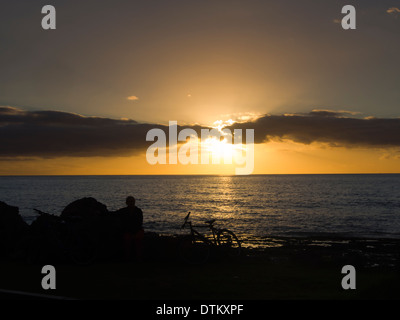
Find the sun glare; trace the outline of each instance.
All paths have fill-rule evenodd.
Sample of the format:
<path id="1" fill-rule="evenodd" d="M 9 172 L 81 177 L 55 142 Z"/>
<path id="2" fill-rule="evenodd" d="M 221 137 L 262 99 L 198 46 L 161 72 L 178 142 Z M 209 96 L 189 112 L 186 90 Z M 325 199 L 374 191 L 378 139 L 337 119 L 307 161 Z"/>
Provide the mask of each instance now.
<path id="1" fill-rule="evenodd" d="M 225 138 L 221 139 L 221 140 L 214 137 L 210 137 L 212 138 L 208 138 L 203 142 L 202 143 L 202 149 L 210 153 L 218 159 L 220 160 L 227 159 L 232 159 L 235 153 L 235 147 L 232 143 L 228 143 L 227 139 Z"/>
<path id="2" fill-rule="evenodd" d="M 209 137 L 201 143 L 202 148 L 202 152 L 206 152 L 212 155 L 219 163 L 230 164 L 232 163 L 239 152 L 242 152 L 242 148 L 237 144 L 232 143 L 233 137 L 223 131 L 224 127 L 232 125 L 235 121 L 231 119 L 224 121 L 222 120 L 218 120 L 213 123 L 213 128 L 218 130 L 222 137 Z"/>

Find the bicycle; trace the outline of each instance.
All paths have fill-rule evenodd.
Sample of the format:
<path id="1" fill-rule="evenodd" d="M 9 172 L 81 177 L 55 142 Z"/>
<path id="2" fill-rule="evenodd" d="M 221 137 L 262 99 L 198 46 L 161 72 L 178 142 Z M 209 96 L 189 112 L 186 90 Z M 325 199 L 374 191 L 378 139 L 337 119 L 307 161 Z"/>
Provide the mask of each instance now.
<path id="1" fill-rule="evenodd" d="M 221 229 L 214 226 L 215 219 L 205 221 L 212 234 L 211 240 L 203 235 L 194 228 L 191 221 L 189 221 L 190 211 L 185 218 L 181 230 L 188 224 L 190 229 L 190 234 L 183 238 L 179 246 L 179 254 L 183 261 L 192 264 L 201 264 L 206 262 L 210 256 L 211 248 L 216 247 L 230 258 L 235 258 L 240 256 L 241 252 L 241 244 L 237 236 L 231 231 L 225 228 Z"/>

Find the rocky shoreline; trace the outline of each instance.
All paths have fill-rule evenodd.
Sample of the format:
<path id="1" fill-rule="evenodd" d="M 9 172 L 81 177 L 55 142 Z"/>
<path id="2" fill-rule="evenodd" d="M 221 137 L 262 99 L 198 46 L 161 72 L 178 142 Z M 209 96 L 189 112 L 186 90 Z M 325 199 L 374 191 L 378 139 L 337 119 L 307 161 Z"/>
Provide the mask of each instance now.
<path id="1" fill-rule="evenodd" d="M 182 235 L 161 235 L 145 231 L 143 262 L 121 259 L 120 244 L 117 240 L 117 225 L 107 212 L 99 213 L 96 201 L 86 199 L 82 201 L 86 217 L 82 218 L 76 204 L 72 207 L 68 222 L 59 217 L 41 213 L 31 225 L 27 225 L 19 215 L 18 208 L 0 202 L 0 257 L 1 265 L 0 288 L 6 292 L 14 290 L 39 294 L 47 293 L 41 287 L 41 266 L 49 264 L 56 266 L 58 289 L 49 294 L 80 299 L 270 299 L 400 299 L 400 239 L 365 239 L 361 238 L 317 236 L 301 237 L 240 237 L 242 250 L 240 257 L 225 257 L 216 247 L 212 249 L 210 259 L 202 265 L 188 265 L 179 259 L 178 248 Z M 71 229 L 73 237 L 85 240 L 81 243 L 85 250 L 93 247 L 86 247 L 89 240 L 86 235 L 94 235 L 103 242 L 96 242 L 96 259 L 86 260 L 69 259 L 65 246 L 65 235 L 71 235 Z M 357 271 L 357 290 L 349 292 L 341 288 L 342 268 L 346 265 L 353 265 Z M 11 295 L 4 293 L 5 298 Z"/>
<path id="2" fill-rule="evenodd" d="M 263 259 L 271 261 L 300 261 L 305 263 L 334 264 L 354 264 L 363 268 L 387 268 L 400 270 L 400 239 L 381 238 L 377 239 L 319 236 L 297 237 L 248 237 L 241 237 L 242 251 L 242 258 L 253 259 Z M 20 216 L 17 208 L 0 201 L 0 260 L 15 259 L 23 260 L 28 250 L 25 243 L 29 242 L 32 246 L 32 238 L 37 239 L 38 233 L 44 239 L 36 246 L 45 246 L 50 242 L 54 242 L 54 235 L 50 233 L 48 240 L 43 237 L 48 231 L 66 227 L 62 222 L 67 217 L 75 222 L 74 227 L 78 225 L 80 232 L 92 233 L 96 231 L 96 235 L 100 234 L 103 244 L 111 244 L 108 249 L 116 253 L 111 255 L 106 252 L 100 257 L 100 261 L 118 259 L 117 242 L 112 243 L 117 233 L 115 221 L 110 216 L 105 206 L 92 198 L 83 198 L 72 203 L 65 208 L 60 217 L 41 213 L 30 226 Z M 146 232 L 144 242 L 147 260 L 158 260 L 162 261 L 176 259 L 176 249 L 182 235 L 160 235 L 150 232 Z M 77 223 L 75 218 L 80 218 Z M 57 250 L 56 246 L 51 250 Z"/>

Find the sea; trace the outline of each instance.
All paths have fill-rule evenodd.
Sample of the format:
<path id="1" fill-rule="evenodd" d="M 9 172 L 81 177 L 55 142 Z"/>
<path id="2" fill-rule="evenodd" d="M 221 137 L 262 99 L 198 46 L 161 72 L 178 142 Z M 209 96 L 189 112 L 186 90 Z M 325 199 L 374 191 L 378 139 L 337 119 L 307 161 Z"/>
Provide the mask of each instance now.
<path id="1" fill-rule="evenodd" d="M 59 216 L 64 207 L 75 200 L 85 197 L 92 197 L 107 206 L 108 210 L 113 211 L 125 206 L 125 200 L 128 195 L 136 197 L 136 205 L 141 208 L 144 214 L 144 230 L 162 235 L 180 234 L 185 231 L 180 228 L 187 213 L 191 212 L 191 220 L 194 226 L 203 227 L 206 220 L 216 219 L 215 226 L 222 228 L 227 228 L 244 237 L 301 237 L 314 236 L 380 238 L 400 238 L 400 174 L 313 174 L 309 175 L 260 175 L 238 176 L 210 175 L 142 175 L 116 176 L 0 176 L 0 200 L 10 205 L 17 206 L 23 219 L 30 224 L 38 217 L 33 208 Z"/>

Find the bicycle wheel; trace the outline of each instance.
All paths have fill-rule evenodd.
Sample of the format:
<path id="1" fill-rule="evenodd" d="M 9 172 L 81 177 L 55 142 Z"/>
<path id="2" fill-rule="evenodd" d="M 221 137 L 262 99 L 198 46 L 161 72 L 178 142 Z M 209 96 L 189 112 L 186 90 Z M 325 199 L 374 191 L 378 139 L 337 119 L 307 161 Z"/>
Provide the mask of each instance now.
<path id="1" fill-rule="evenodd" d="M 183 238 L 179 245 L 179 254 L 181 259 L 185 262 L 191 264 L 200 264 L 205 263 L 208 259 L 210 254 L 210 250 L 209 245 L 205 243 L 200 237 L 193 235 L 195 236 L 188 236 Z"/>
<path id="2" fill-rule="evenodd" d="M 241 245 L 239 240 L 235 234 L 231 231 L 226 229 L 223 229 L 218 232 L 217 237 L 217 241 L 220 248 L 221 249 L 230 257 L 236 257 L 240 256 L 241 252 Z"/>

